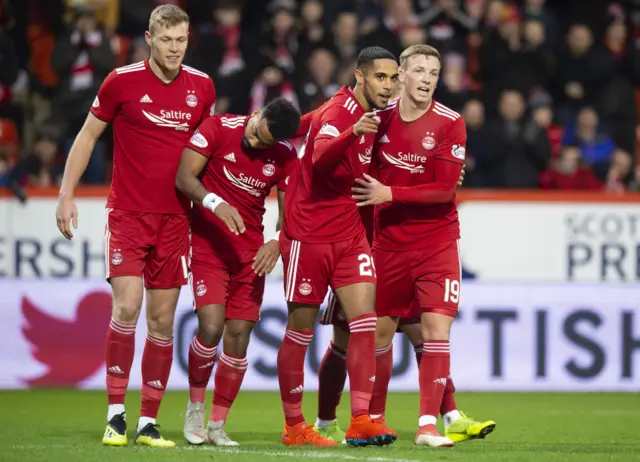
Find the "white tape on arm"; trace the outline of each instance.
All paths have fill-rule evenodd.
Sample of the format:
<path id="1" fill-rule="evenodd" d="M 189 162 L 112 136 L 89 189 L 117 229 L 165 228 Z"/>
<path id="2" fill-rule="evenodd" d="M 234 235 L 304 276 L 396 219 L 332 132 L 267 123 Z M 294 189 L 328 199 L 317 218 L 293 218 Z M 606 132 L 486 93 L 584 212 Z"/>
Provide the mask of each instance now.
<path id="1" fill-rule="evenodd" d="M 213 212 L 214 212 L 218 205 L 219 205 L 223 203 L 227 203 L 221 198 L 214 193 L 210 193 L 205 196 L 205 197 L 202 202 L 202 205 L 206 208 L 207 208 Z"/>

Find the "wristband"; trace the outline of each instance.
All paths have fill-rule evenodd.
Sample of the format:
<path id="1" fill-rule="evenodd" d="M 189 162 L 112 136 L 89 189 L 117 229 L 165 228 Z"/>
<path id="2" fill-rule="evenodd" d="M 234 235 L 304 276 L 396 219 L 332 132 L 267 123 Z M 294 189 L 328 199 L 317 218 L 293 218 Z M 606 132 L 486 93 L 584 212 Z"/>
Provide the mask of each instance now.
<path id="1" fill-rule="evenodd" d="M 210 210 L 213 213 L 219 204 L 226 203 L 222 198 L 218 196 L 213 193 L 208 193 L 202 201 L 202 205 L 206 208 Z"/>
<path id="2" fill-rule="evenodd" d="M 279 230 L 275 232 L 269 240 L 270 241 L 272 240 L 279 241 L 280 231 L 281 230 Z"/>

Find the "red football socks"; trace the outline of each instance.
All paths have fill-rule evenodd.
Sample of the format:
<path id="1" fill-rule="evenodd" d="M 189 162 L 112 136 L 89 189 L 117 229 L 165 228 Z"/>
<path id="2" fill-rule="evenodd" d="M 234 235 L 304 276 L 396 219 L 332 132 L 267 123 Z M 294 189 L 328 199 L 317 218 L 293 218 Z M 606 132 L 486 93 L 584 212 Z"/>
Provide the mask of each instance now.
<path id="1" fill-rule="evenodd" d="M 109 327 L 106 338 L 106 385 L 108 397 L 108 404 L 120 404 L 124 405 L 125 395 L 129 380 L 130 372 L 134 358 L 135 340 L 135 324 L 126 324 L 111 318 Z"/>
<path id="2" fill-rule="evenodd" d="M 239 357 L 223 352 L 220 357 L 219 363 L 215 373 L 214 382 L 213 404 L 210 416 L 210 422 L 226 421 L 227 416 L 230 409 L 237 396 L 248 366 L 248 362 L 246 356 Z"/>
<path id="3" fill-rule="evenodd" d="M 376 379 L 375 334 L 377 318 L 375 312 L 356 317 L 349 321 L 350 336 L 347 349 L 346 364 L 350 382 L 350 389 L 352 417 L 358 417 L 362 415 L 368 415 L 374 384 Z"/>
<path id="4" fill-rule="evenodd" d="M 345 385 L 347 373 L 346 370 L 346 353 L 331 342 L 319 366 L 318 375 L 319 388 L 318 393 L 318 419 L 323 420 L 336 420 L 336 410 L 340 402 L 341 395 Z"/>
<path id="5" fill-rule="evenodd" d="M 157 416 L 162 398 L 167 385 L 171 369 L 173 357 L 173 339 L 163 339 L 148 334 L 145 344 L 142 360 L 142 392 L 141 417 L 147 417 L 155 419 Z"/>
<path id="6" fill-rule="evenodd" d="M 205 398 L 206 390 L 214 365 L 216 358 L 218 346 L 205 345 L 197 334 L 193 339 L 189 348 L 188 361 L 188 376 L 190 391 L 190 402 L 195 403 L 205 403 Z"/>
<path id="7" fill-rule="evenodd" d="M 287 426 L 293 426 L 305 421 L 301 409 L 304 381 L 304 362 L 308 346 L 311 342 L 313 337 L 313 331 L 294 330 L 287 327 L 284 339 L 279 350 L 277 360 L 278 378 L 283 408 Z"/>
<path id="8" fill-rule="evenodd" d="M 420 416 L 432 416 L 437 419 L 438 412 L 441 406 L 443 396 L 450 370 L 450 364 L 449 341 L 445 340 L 431 340 L 423 342 L 423 352 L 419 371 L 420 393 Z"/>
<path id="9" fill-rule="evenodd" d="M 368 413 L 372 416 L 383 416 L 385 413 L 387 396 L 389 383 L 392 375 L 393 363 L 393 343 L 385 347 L 376 349 L 376 379 L 374 384 L 372 397 Z"/>

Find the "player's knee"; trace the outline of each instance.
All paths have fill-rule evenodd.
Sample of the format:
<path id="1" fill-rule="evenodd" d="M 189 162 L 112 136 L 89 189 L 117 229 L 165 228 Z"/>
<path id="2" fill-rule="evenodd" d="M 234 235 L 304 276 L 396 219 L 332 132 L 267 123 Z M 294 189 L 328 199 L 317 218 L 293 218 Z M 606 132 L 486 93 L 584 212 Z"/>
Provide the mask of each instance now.
<path id="1" fill-rule="evenodd" d="M 171 338 L 173 335 L 173 327 L 175 314 L 173 310 L 158 310 L 149 312 L 147 316 L 147 329 L 150 334 L 164 338 Z"/>
<path id="2" fill-rule="evenodd" d="M 127 324 L 135 324 L 137 321 L 141 311 L 141 304 L 133 300 L 118 300 L 114 298 L 112 307 L 113 313 L 113 317 L 118 321 Z"/>
<path id="3" fill-rule="evenodd" d="M 245 356 L 249 343 L 251 330 L 246 328 L 239 330 L 225 330 L 224 339 L 225 351 L 236 356 Z"/>
<path id="4" fill-rule="evenodd" d="M 210 345 L 217 345 L 220 341 L 224 327 L 224 322 L 221 323 L 217 320 L 200 320 L 198 328 L 198 334 L 201 339 L 205 344 Z"/>
<path id="5" fill-rule="evenodd" d="M 449 340 L 449 326 L 442 324 L 430 324 L 423 325 L 422 331 L 425 340 Z"/>

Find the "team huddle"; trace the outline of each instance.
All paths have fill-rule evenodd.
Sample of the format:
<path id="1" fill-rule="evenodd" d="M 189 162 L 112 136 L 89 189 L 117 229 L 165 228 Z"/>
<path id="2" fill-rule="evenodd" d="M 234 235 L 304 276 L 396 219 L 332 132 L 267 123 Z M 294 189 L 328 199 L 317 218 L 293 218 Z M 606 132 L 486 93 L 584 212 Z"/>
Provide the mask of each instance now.
<path id="1" fill-rule="evenodd" d="M 190 444 L 238 445 L 225 431 L 225 421 L 240 389 L 248 364 L 246 355 L 252 329 L 259 320 L 266 279 L 281 256 L 284 268 L 284 292 L 289 314 L 277 362 L 279 385 L 285 420 L 281 441 L 289 446 L 390 445 L 398 436 L 386 423 L 386 398 L 393 365 L 392 341 L 396 332 L 404 332 L 415 347 L 419 368 L 420 410 L 415 444 L 438 447 L 485 436 L 494 430 L 494 421 L 476 422 L 457 410 L 450 372 L 449 332 L 457 312 L 460 293 L 459 225 L 454 193 L 462 179 L 467 135 L 463 117 L 433 99 L 441 67 L 439 51 L 427 45 L 411 45 L 397 60 L 389 51 L 378 47 L 365 48 L 358 57 L 355 87 L 344 87 L 321 107 L 303 117 L 289 101 L 279 97 L 249 116 L 215 115 L 215 89 L 210 76 L 182 64 L 188 41 L 189 17 L 180 8 L 166 4 L 153 10 L 146 39 L 151 49 L 151 59 L 114 70 L 104 81 L 67 160 L 56 215 L 59 230 L 70 240 L 79 219 L 73 193 L 88 163 L 94 144 L 110 121 L 114 127 L 114 165 L 105 232 L 106 275 L 113 292 L 113 310 L 106 341 L 107 424 L 102 443 L 119 447 L 128 444 L 124 400 L 134 355 L 136 325 L 146 293 L 147 334 L 142 360 L 142 403 L 134 443 L 157 447 L 176 446 L 160 434 L 156 420 L 173 361 L 173 322 L 181 286 L 191 286 L 199 327 L 188 351 L 189 396 L 183 434 Z M 319 322 L 333 326 L 333 339 L 320 365 L 318 415 L 313 426 L 303 416 L 304 363 L 320 308 L 329 292 L 329 304 Z M 279 216 L 275 235 L 265 237 L 262 225 L 266 198 L 277 188 Z M 338 424 L 335 413 L 348 375 L 350 385 L 351 419 L 345 433 Z M 205 426 L 205 395 L 215 364 L 213 403 Z M 441 437 L 436 428 L 438 413 L 444 418 L 445 435 Z M 298 153 L 290 140 L 305 137 Z"/>

